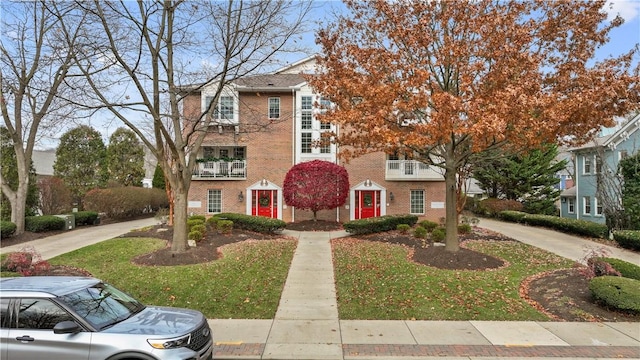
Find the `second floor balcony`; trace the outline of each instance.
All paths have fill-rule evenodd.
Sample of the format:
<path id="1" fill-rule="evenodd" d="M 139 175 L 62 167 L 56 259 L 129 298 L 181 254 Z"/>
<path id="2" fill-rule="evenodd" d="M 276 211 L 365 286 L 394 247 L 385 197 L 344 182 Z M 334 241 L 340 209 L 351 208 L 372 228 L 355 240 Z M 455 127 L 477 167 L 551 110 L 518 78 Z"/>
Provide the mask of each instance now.
<path id="1" fill-rule="evenodd" d="M 238 160 L 226 161 L 220 160 L 218 161 L 206 161 L 198 162 L 194 170 L 193 177 L 194 180 L 245 180 L 247 171 L 246 160 Z"/>
<path id="2" fill-rule="evenodd" d="M 434 166 L 430 166 L 421 162 L 413 160 L 387 160 L 386 162 L 385 179 L 391 181 L 444 181 L 444 177 L 440 168 Z"/>

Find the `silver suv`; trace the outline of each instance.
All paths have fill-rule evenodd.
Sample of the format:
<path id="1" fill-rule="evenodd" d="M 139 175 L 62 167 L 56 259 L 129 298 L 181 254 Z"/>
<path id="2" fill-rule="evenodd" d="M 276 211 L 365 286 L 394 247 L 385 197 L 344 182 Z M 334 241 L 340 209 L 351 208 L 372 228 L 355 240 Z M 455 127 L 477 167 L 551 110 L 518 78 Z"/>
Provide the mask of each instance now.
<path id="1" fill-rule="evenodd" d="M 206 318 L 198 311 L 177 308 L 145 306 L 127 294 L 95 278 L 51 276 L 47 277 L 21 277 L 0 279 L 0 359 L 27 359 L 68 360 L 83 359 L 120 360 L 185 359 L 193 360 L 212 359 L 213 339 Z"/>

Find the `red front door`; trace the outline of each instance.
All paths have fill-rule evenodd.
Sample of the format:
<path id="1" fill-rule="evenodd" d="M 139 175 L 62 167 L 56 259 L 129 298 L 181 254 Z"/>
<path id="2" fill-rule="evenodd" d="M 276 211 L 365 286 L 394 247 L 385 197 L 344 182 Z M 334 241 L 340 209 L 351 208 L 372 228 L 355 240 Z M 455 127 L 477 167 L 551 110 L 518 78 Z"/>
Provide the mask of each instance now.
<path id="1" fill-rule="evenodd" d="M 360 219 L 380 216 L 380 191 L 372 190 L 365 191 L 356 191 L 356 201 L 355 218 Z"/>
<path id="2" fill-rule="evenodd" d="M 252 215 L 265 216 L 263 217 L 278 218 L 277 207 L 277 190 L 252 190 Z"/>

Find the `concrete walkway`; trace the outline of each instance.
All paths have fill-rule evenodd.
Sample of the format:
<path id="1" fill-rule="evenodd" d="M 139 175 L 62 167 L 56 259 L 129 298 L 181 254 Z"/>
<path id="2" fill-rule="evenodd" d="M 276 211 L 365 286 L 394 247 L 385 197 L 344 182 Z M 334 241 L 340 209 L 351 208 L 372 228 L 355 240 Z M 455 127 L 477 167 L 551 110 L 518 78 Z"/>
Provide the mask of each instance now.
<path id="1" fill-rule="evenodd" d="M 76 229 L 56 235 L 31 241 L 26 243 L 3 247 L 0 250 L 3 253 L 18 251 L 26 246 L 31 246 L 46 260 L 65 253 L 125 234 L 132 230 L 142 228 L 146 226 L 157 225 L 159 221 L 152 218 L 142 219 L 95 226 L 80 227 Z"/>
<path id="2" fill-rule="evenodd" d="M 338 316 L 330 239 L 345 236 L 345 232 L 284 232 L 288 235 L 298 238 L 298 244 L 275 318 L 263 320 L 249 319 L 209 319 L 215 340 L 214 359 L 325 360 L 422 360 L 443 358 L 484 360 L 504 358 L 521 359 L 545 358 L 566 359 L 640 359 L 640 323 L 632 323 L 460 321 L 362 320 L 340 320 Z M 499 232 L 516 239 L 578 261 L 584 258 L 586 248 L 603 246 L 578 238 L 542 229 L 484 219 L 479 226 Z M 46 259 L 86 246 L 122 235 L 132 230 L 157 223 L 153 218 L 129 222 L 84 228 L 29 243 Z M 611 248 L 611 256 L 638 263 L 639 255 L 632 252 Z M 18 250 L 28 244 L 1 248 L 2 253 Z"/>
<path id="3" fill-rule="evenodd" d="M 577 262 L 584 263 L 588 254 L 598 253 L 605 249 L 607 256 L 616 258 L 636 264 L 640 264 L 640 254 L 629 250 L 614 247 L 587 240 L 583 238 L 543 228 L 523 225 L 483 218 L 477 226 L 494 231 L 502 234 L 524 243 L 541 248 Z"/>

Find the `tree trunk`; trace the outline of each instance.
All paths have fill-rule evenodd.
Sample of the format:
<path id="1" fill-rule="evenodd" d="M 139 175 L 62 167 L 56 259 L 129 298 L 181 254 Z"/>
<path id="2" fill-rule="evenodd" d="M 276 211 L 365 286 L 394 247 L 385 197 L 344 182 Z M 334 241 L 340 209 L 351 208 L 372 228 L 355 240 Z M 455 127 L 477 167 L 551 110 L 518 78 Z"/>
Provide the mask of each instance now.
<path id="1" fill-rule="evenodd" d="M 456 171 L 449 166 L 446 167 L 445 174 L 445 185 L 446 189 L 445 192 L 446 196 L 445 207 L 446 214 L 445 225 L 446 230 L 445 249 L 447 251 L 455 252 L 459 250 L 459 243 L 457 231 L 458 216 L 457 215 L 457 203 L 456 186 L 457 182 L 456 177 Z"/>
<path id="2" fill-rule="evenodd" d="M 173 235 L 171 251 L 175 253 L 179 253 L 187 251 L 189 248 L 187 238 L 187 191 L 181 186 L 173 188 L 174 192 L 174 214 Z"/>

